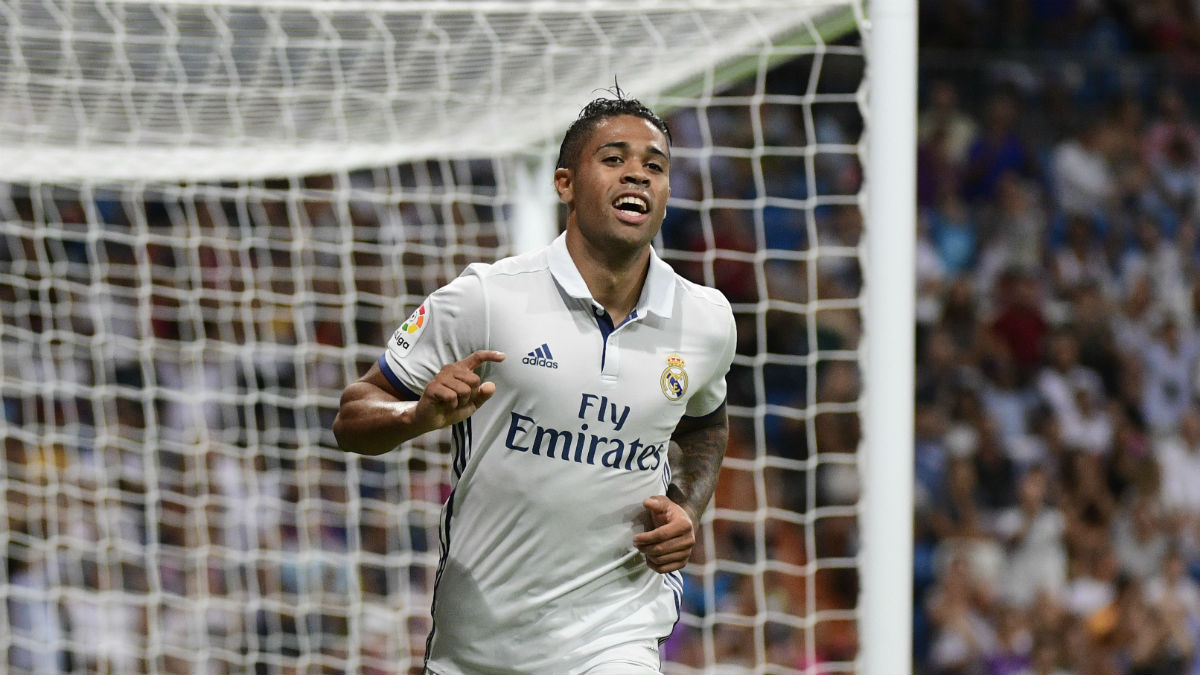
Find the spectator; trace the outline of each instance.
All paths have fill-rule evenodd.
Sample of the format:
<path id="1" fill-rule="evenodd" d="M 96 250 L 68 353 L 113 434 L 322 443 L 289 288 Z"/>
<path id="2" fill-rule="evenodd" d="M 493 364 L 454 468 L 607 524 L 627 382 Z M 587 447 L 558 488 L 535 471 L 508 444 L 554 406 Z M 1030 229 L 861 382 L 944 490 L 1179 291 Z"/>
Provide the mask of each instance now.
<path id="1" fill-rule="evenodd" d="M 1155 433 L 1168 433 L 1178 425 L 1186 410 L 1193 402 L 1191 379 L 1197 362 L 1197 342 L 1195 336 L 1185 330 L 1180 321 L 1170 313 L 1161 313 L 1159 317 L 1156 335 L 1145 346 L 1143 354 L 1143 376 L 1141 413 L 1151 431 Z"/>
<path id="2" fill-rule="evenodd" d="M 952 457 L 948 464 L 945 479 L 945 485 L 940 488 L 930 520 L 936 534 L 940 540 L 970 540 L 984 538 L 987 533 L 977 489 L 978 479 L 974 465 L 968 456 L 959 455 Z"/>
<path id="3" fill-rule="evenodd" d="M 1029 672 L 1035 675 L 1069 675 L 1068 671 L 1061 668 L 1061 664 L 1065 659 L 1062 648 L 1057 639 L 1057 635 L 1042 635 L 1037 638 L 1033 651 L 1031 668 Z"/>
<path id="4" fill-rule="evenodd" d="M 918 123 L 918 142 L 923 142 L 936 134 L 943 134 L 947 160 L 954 166 L 961 166 L 966 160 L 971 146 L 978 131 L 978 126 L 974 119 L 961 107 L 958 91 L 953 82 L 946 79 L 939 79 L 930 84 L 927 106 L 920 113 Z"/>
<path id="5" fill-rule="evenodd" d="M 1003 597 L 1016 607 L 1031 607 L 1040 594 L 1047 593 L 1057 596 L 1066 588 L 1067 554 L 1064 541 L 1065 525 L 1063 514 L 1049 503 L 1049 478 L 1043 469 L 1035 467 L 1024 473 L 1018 484 L 1018 504 L 998 517 L 995 531 L 1008 548 L 1006 580 L 1003 585 Z"/>
<path id="6" fill-rule="evenodd" d="M 950 559 L 942 575 L 941 583 L 930 593 L 928 610 L 933 626 L 933 636 L 930 659 L 936 673 L 965 674 L 982 671 L 986 657 L 995 651 L 997 642 L 996 633 L 984 613 L 990 601 L 973 576 L 967 558 L 957 555 Z"/>
<path id="7" fill-rule="evenodd" d="M 1184 262 L 1180 248 L 1167 238 L 1160 223 L 1151 214 L 1143 214 L 1135 223 L 1133 240 L 1120 257 L 1118 274 L 1122 287 L 1129 288 L 1141 278 L 1149 279 L 1153 285 L 1154 296 L 1160 299 L 1166 307 L 1182 309 L 1178 295 L 1185 286 Z"/>
<path id="8" fill-rule="evenodd" d="M 1014 458 L 1019 467 L 1025 468 L 1042 459 L 1038 456 L 1019 455 L 1017 449 L 1030 432 L 1029 420 L 1038 400 L 1033 391 L 1018 384 L 1016 367 L 1007 353 L 1000 353 L 984 364 L 983 372 L 985 377 L 981 386 L 981 403 L 988 416 L 994 420 L 1003 446 L 1010 457 Z"/>
<path id="9" fill-rule="evenodd" d="M 1044 342 L 1050 328 L 1042 303 L 1041 285 L 1031 269 L 1011 268 L 998 279 L 996 286 L 996 309 L 988 327 L 992 346 L 1003 351 L 1015 365 L 1022 381 L 1034 374 L 1041 366 Z"/>
<path id="10" fill-rule="evenodd" d="M 1034 183 L 1012 171 L 999 176 L 996 188 L 996 197 L 980 209 L 979 225 L 981 242 L 975 276 L 979 287 L 990 287 L 1002 270 L 1012 268 L 1032 270 L 1042 268 L 1045 260 L 1045 243 L 1048 227 L 1040 193 Z"/>
<path id="11" fill-rule="evenodd" d="M 1169 138 L 1160 156 L 1151 162 L 1149 179 L 1143 193 L 1147 215 L 1166 222 L 1174 223 L 1196 216 L 1198 180 L 1200 181 L 1195 147 L 1179 133 Z"/>
<path id="12" fill-rule="evenodd" d="M 1132 503 L 1120 507 L 1113 523 L 1112 540 L 1122 573 L 1135 579 L 1146 580 L 1158 572 L 1169 547 L 1169 540 L 1161 525 L 1159 507 L 1152 495 L 1143 493 L 1134 496 Z"/>
<path id="13" fill-rule="evenodd" d="M 1096 621 L 1103 620 L 1100 614 L 1117 599 L 1117 581 L 1120 569 L 1115 555 L 1107 544 L 1101 544 L 1072 557 L 1070 568 L 1070 577 L 1065 591 L 1066 607 L 1071 613 L 1085 620 Z"/>
<path id="14" fill-rule="evenodd" d="M 1162 558 L 1160 568 L 1148 580 L 1145 585 L 1146 600 L 1154 607 L 1161 606 L 1177 602 L 1193 632 L 1200 629 L 1200 584 L 1187 573 L 1185 559 L 1178 547 L 1172 545 Z"/>
<path id="15" fill-rule="evenodd" d="M 977 378 L 971 364 L 964 364 L 961 350 L 950 331 L 941 326 L 933 326 L 923 339 L 920 347 L 926 366 L 918 376 L 916 383 L 916 398 L 943 406 L 948 409 L 954 406 L 963 390 L 971 388 Z"/>
<path id="16" fill-rule="evenodd" d="M 927 105 L 919 117 L 918 136 L 918 204 L 922 206 L 933 206 L 947 193 L 958 192 L 961 186 L 963 169 L 970 148 L 975 138 L 978 126 L 972 117 L 959 107 L 958 93 L 953 84 L 947 80 L 938 80 L 931 85 Z"/>
<path id="17" fill-rule="evenodd" d="M 1057 417 L 1062 440 L 1070 447 L 1096 454 L 1107 453 L 1112 434 L 1111 422 L 1107 418 L 1102 380 L 1095 371 L 1079 363 L 1078 337 L 1066 328 L 1055 331 L 1050 340 L 1047 364 L 1041 370 L 1037 378 L 1037 389 L 1042 400 L 1046 402 Z"/>
<path id="18" fill-rule="evenodd" d="M 1117 508 L 1116 501 L 1107 483 L 1102 456 L 1077 451 L 1069 454 L 1064 460 L 1063 471 L 1059 478 L 1062 509 L 1066 517 L 1066 542 L 1072 559 L 1086 558 L 1098 550 L 1112 548 L 1109 539 L 1112 520 Z"/>
<path id="19" fill-rule="evenodd" d="M 1080 285 L 1097 284 L 1106 294 L 1112 292 L 1114 282 L 1105 249 L 1095 222 L 1090 216 L 1077 213 L 1067 216 L 1064 243 L 1052 252 L 1050 262 L 1055 295 L 1061 297 L 1071 295 Z"/>
<path id="20" fill-rule="evenodd" d="M 1182 414 L 1177 431 L 1165 433 L 1154 442 L 1153 449 L 1162 482 L 1161 498 L 1168 515 L 1173 519 L 1177 532 L 1190 532 L 1192 526 L 1200 524 L 1200 407 L 1192 405 Z"/>
<path id="21" fill-rule="evenodd" d="M 993 522 L 996 515 L 1010 508 L 1017 503 L 1018 495 L 1017 469 L 1015 464 L 1004 450 L 1002 441 L 994 421 L 980 409 L 973 426 L 978 439 L 976 451 L 972 455 L 976 475 L 981 477 L 979 491 L 983 509 L 989 523 Z"/>
<path id="22" fill-rule="evenodd" d="M 930 214 L 930 236 L 947 276 L 953 278 L 964 274 L 975 266 L 978 245 L 977 234 L 978 230 L 960 196 L 951 192 L 947 192 L 942 195 L 936 208 Z"/>
<path id="23" fill-rule="evenodd" d="M 951 159 L 947 135 L 944 129 L 936 129 L 928 136 L 919 141 L 917 149 L 917 206 L 923 208 L 933 208 L 950 192 L 957 192 L 962 181 L 962 167 Z"/>
<path id="24" fill-rule="evenodd" d="M 1157 110 L 1144 133 L 1142 151 L 1145 160 L 1149 165 L 1161 161 L 1168 152 L 1167 148 L 1174 143 L 1183 143 L 1193 156 L 1200 148 L 1200 130 L 1191 118 L 1185 101 L 1179 89 L 1172 85 L 1163 85 L 1157 94 Z M 1146 3 L 1147 6 L 1156 3 Z M 1157 3 L 1160 7 L 1164 3 Z"/>
<path id="25" fill-rule="evenodd" d="M 1125 293 L 1117 314 L 1112 321 L 1112 327 L 1117 347 L 1123 355 L 1140 357 L 1151 340 L 1157 319 L 1153 282 L 1148 272 L 1130 277 L 1125 287 Z"/>
<path id="26" fill-rule="evenodd" d="M 1191 661 L 1195 650 L 1195 641 L 1179 602 L 1165 602 L 1153 607 L 1148 604 L 1139 584 L 1133 581 L 1118 599 L 1116 610 L 1118 614 L 1117 638 L 1122 654 L 1122 660 L 1128 663 L 1127 670 L 1134 675 L 1165 673 L 1182 673 Z"/>
<path id="27" fill-rule="evenodd" d="M 1114 138 L 1106 120 L 1092 116 L 1087 118 L 1073 136 L 1059 143 L 1052 153 L 1052 182 L 1055 188 L 1055 203 L 1058 209 L 1069 218 L 1076 217 L 1090 219 L 1108 212 L 1114 211 L 1119 195 L 1117 179 L 1111 167 L 1109 155 L 1113 148 Z"/>
<path id="28" fill-rule="evenodd" d="M 915 416 L 914 425 L 915 439 L 914 443 L 916 490 L 914 497 L 918 509 L 931 508 L 934 500 L 940 493 L 944 485 L 949 461 L 949 452 L 946 447 L 945 432 L 947 425 L 947 417 L 944 410 L 931 402 L 918 401 L 915 406 Z M 920 525 L 928 527 L 928 519 L 923 519 Z"/>
<path id="29" fill-rule="evenodd" d="M 917 213 L 917 230 L 915 246 L 915 270 L 916 290 L 915 319 L 919 326 L 924 326 L 935 322 L 942 310 L 943 290 L 947 280 L 947 274 L 936 245 L 931 236 L 930 223 L 930 214 L 927 210 Z"/>
<path id="30" fill-rule="evenodd" d="M 983 125 L 969 151 L 965 172 L 963 190 L 968 202 L 974 205 L 993 198 L 999 177 L 1010 172 L 1026 178 L 1037 178 L 1040 173 L 1032 151 L 1018 129 L 1019 108 L 1015 92 L 1006 90 L 994 92 L 988 101 Z"/>
<path id="31" fill-rule="evenodd" d="M 981 335 L 980 316 L 974 285 L 968 276 L 964 276 L 951 281 L 944 290 L 940 309 L 941 313 L 938 319 L 939 327 L 947 332 L 962 355 L 965 362 L 974 364 L 980 362 Z"/>
<path id="32" fill-rule="evenodd" d="M 1078 356 L 1080 364 L 1091 369 L 1100 376 L 1105 395 L 1110 397 L 1118 393 L 1119 388 L 1120 358 L 1115 336 L 1111 323 L 1114 310 L 1108 296 L 1099 285 L 1092 283 L 1083 283 L 1066 299 L 1069 303 L 1069 330 L 1076 336 L 1078 345 Z"/>
<path id="33" fill-rule="evenodd" d="M 991 651 L 984 659 L 988 673 L 995 675 L 1026 675 L 1032 666 L 1034 639 L 1023 612 L 1017 608 L 1001 605 L 997 609 L 995 622 L 997 626 L 996 640 Z"/>

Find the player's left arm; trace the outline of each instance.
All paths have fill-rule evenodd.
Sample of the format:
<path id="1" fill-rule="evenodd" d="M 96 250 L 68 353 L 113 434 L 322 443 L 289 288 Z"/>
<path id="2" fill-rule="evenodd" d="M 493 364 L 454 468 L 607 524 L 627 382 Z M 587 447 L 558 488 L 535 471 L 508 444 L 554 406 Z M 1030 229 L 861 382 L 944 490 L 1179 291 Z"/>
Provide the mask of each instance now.
<path id="1" fill-rule="evenodd" d="M 714 355 L 713 369 L 702 385 L 691 392 L 683 415 L 672 433 L 668 452 L 671 481 L 664 496 L 652 496 L 642 502 L 646 511 L 647 531 L 634 536 L 634 545 L 643 553 L 649 568 L 660 573 L 673 572 L 684 567 L 690 559 L 696 542 L 696 530 L 701 516 L 712 498 L 725 453 L 729 432 L 726 404 L 727 388 L 725 378 L 731 366 L 737 346 L 736 320 L 728 303 L 717 291 L 708 290 L 719 307 L 715 312 L 723 315 L 727 327 L 724 336 L 712 335 L 713 340 L 704 351 Z M 705 322 L 711 326 L 720 325 L 714 315 Z"/>
<path id="2" fill-rule="evenodd" d="M 725 405 L 723 402 L 715 411 L 701 417 L 682 417 L 672 435 L 670 459 L 672 479 L 665 496 L 652 496 L 642 502 L 648 513 L 650 529 L 634 536 L 634 544 L 643 553 L 650 568 L 659 573 L 666 573 L 683 568 L 690 558 L 696 542 L 696 527 L 713 494 L 724 456 L 728 437 L 728 422 Z"/>

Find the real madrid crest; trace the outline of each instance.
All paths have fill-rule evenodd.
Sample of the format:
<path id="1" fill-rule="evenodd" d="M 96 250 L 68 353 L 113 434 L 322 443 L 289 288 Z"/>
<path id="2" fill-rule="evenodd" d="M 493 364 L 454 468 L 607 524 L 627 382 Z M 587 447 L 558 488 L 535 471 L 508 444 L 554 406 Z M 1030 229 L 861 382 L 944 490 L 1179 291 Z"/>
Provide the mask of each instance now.
<path id="1" fill-rule="evenodd" d="M 687 392 L 688 378 L 685 368 L 685 361 L 676 353 L 672 353 L 666 359 L 667 366 L 662 373 L 660 379 L 660 384 L 662 391 L 667 398 L 672 401 L 678 400 Z"/>

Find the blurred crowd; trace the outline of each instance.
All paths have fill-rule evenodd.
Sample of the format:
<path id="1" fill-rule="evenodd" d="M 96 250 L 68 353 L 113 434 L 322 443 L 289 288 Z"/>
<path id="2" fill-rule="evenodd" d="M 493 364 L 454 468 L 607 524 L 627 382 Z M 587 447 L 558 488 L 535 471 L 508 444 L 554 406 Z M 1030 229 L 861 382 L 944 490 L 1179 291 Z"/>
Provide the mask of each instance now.
<path id="1" fill-rule="evenodd" d="M 915 661 L 920 672 L 939 674 L 1159 674 L 1200 672 L 1200 134 L 1196 90 L 1200 75 L 1200 28 L 1194 2 L 976 2 L 923 3 L 923 54 L 918 163 L 918 361 L 916 391 Z"/>
<path id="2" fill-rule="evenodd" d="M 345 461 L 328 433 L 340 388 L 375 360 L 392 325 L 466 264 L 506 252 L 497 163 L 463 160 L 250 184 L 104 192 L 57 186 L 0 186 L 0 324 L 5 465 L 3 594 L 8 672 L 419 673 L 437 553 L 437 510 L 447 493 L 448 437 L 431 438 L 381 458 Z M 1200 71 L 1200 3 L 1176 0 L 932 0 L 922 3 L 918 185 L 914 666 L 928 675 L 1056 675 L 1200 673 Z M 663 254 L 682 274 L 724 290 L 739 322 L 738 356 L 730 375 L 731 440 L 713 509 L 687 577 L 683 618 L 664 650 L 671 673 L 853 672 L 856 630 L 861 268 L 859 55 L 824 53 L 816 83 L 811 57 L 782 66 L 765 79 L 723 92 L 719 101 L 673 111 L 673 202 L 662 232 Z"/>

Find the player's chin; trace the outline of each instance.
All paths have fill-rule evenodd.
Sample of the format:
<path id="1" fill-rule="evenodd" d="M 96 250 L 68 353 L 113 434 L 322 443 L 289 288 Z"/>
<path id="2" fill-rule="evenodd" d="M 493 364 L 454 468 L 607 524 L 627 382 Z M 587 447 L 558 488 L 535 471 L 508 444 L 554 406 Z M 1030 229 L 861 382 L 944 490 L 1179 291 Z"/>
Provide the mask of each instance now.
<path id="1" fill-rule="evenodd" d="M 624 251 L 637 251 L 653 240 L 653 236 L 647 234 L 646 230 L 626 224 L 619 224 L 609 234 L 605 243 L 611 250 Z"/>

